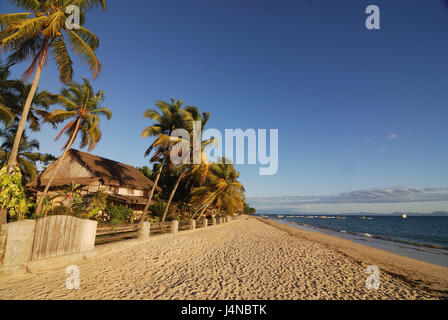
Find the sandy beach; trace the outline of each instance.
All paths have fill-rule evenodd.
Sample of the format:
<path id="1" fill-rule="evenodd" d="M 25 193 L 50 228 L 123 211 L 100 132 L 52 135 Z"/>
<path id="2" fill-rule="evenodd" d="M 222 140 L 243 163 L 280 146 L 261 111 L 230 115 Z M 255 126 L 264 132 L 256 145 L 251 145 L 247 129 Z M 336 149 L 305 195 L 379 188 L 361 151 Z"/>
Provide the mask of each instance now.
<path id="1" fill-rule="evenodd" d="M 448 269 L 382 251 L 318 233 L 282 225 L 272 221 L 248 218 L 212 228 L 153 238 L 143 243 L 77 263 L 80 270 L 81 286 L 79 290 L 66 290 L 66 266 L 60 265 L 48 270 L 26 275 L 4 276 L 0 277 L 0 299 L 292 299 L 431 299 L 446 298 L 448 287 Z M 366 266 L 376 264 L 380 269 L 380 290 L 369 290 L 366 286 Z"/>

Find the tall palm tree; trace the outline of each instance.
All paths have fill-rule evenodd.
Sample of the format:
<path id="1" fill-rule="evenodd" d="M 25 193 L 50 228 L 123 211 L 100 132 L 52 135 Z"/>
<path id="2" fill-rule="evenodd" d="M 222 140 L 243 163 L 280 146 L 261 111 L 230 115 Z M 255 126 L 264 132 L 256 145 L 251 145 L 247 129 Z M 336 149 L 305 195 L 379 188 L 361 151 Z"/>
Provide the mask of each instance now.
<path id="1" fill-rule="evenodd" d="M 183 101 L 172 98 L 170 103 L 163 101 L 157 101 L 155 105 L 159 110 L 147 109 L 144 114 L 144 117 L 152 120 L 154 124 L 145 128 L 142 133 L 142 137 L 159 137 L 162 135 L 170 136 L 173 131 L 178 128 L 183 128 L 185 125 L 185 114 L 182 108 Z M 143 212 L 145 216 L 146 216 L 159 180 L 165 164 L 168 160 L 169 154 L 167 158 L 167 146 L 161 140 L 156 139 L 145 152 L 145 156 L 149 156 L 154 149 L 155 152 L 151 159 L 151 162 L 159 162 L 160 164 L 152 187 L 149 194 L 148 199 Z"/>
<path id="2" fill-rule="evenodd" d="M 32 101 L 37 89 L 42 69 L 50 53 L 56 63 L 59 70 L 59 78 L 64 83 L 71 82 L 73 75 L 73 64 L 66 45 L 66 40 L 73 51 L 81 57 L 90 67 L 94 78 L 101 72 L 101 65 L 94 52 L 99 46 L 98 37 L 82 25 L 85 20 L 85 11 L 94 6 L 99 6 L 106 10 L 106 0 L 10 0 L 18 6 L 24 8 L 27 12 L 8 14 L 0 14 L 0 52 L 11 52 L 8 58 L 8 63 L 20 63 L 31 57 L 32 63 L 25 72 L 25 76 L 30 76 L 35 72 L 31 87 L 23 108 L 12 150 L 8 163 L 9 173 L 15 165 L 20 141 L 28 116 Z M 70 29 L 66 26 L 67 16 L 66 12 L 69 5 L 76 5 L 80 10 L 82 24 Z"/>
<path id="3" fill-rule="evenodd" d="M 34 139 L 30 140 L 27 136 L 25 131 L 22 136 L 21 141 L 19 145 L 19 150 L 17 160 L 18 167 L 19 167 L 23 177 L 24 183 L 36 177 L 38 172 L 36 166 L 36 162 L 40 161 L 45 162 L 49 156 L 49 155 L 39 153 L 38 151 L 40 146 L 38 141 Z M 0 167 L 2 167 L 7 163 L 8 157 L 11 152 L 15 136 L 15 132 L 14 128 L 8 129 L 10 130 L 0 132 L 0 137 L 3 138 L 3 142 L 0 146 Z"/>
<path id="4" fill-rule="evenodd" d="M 58 140 L 64 133 L 68 135 L 68 139 L 64 146 L 64 151 L 61 157 L 56 161 L 54 169 L 44 190 L 43 195 L 39 198 L 36 209 L 36 214 L 40 213 L 42 202 L 46 195 L 65 156 L 80 132 L 81 136 L 80 149 L 88 146 L 88 150 L 91 151 L 101 139 L 102 135 L 99 127 L 100 121 L 99 116 L 106 116 L 108 120 L 111 118 L 112 114 L 108 108 L 100 107 L 100 105 L 104 100 L 104 94 L 102 90 L 95 93 L 88 80 L 83 77 L 83 83 L 79 84 L 73 82 L 68 84 L 61 90 L 61 94 L 55 98 L 55 102 L 63 106 L 65 110 L 55 109 L 48 117 L 48 121 L 52 121 L 58 123 L 70 120 L 54 140 Z"/>
<path id="5" fill-rule="evenodd" d="M 207 142 L 203 142 L 201 146 L 201 158 L 203 161 L 199 164 L 192 164 L 188 174 L 190 178 L 188 182 L 191 191 L 195 184 L 201 186 L 204 182 L 208 172 L 209 168 L 209 164 L 207 156 L 203 154 L 204 148 L 210 144 Z M 210 117 L 210 112 L 200 112 L 197 106 L 185 106 L 186 115 L 186 122 L 188 126 L 187 128 L 191 133 L 193 130 L 192 123 L 196 122 L 200 123 L 200 129 L 202 133 Z M 211 139 L 216 142 L 217 144 L 217 140 Z"/>
<path id="6" fill-rule="evenodd" d="M 239 172 L 234 168 L 233 164 L 225 163 L 222 161 L 217 161 L 221 163 L 213 163 L 210 168 L 207 178 L 208 183 L 204 186 L 200 187 L 194 189 L 191 195 L 192 202 L 198 202 L 202 204 L 196 212 L 194 213 L 192 218 L 199 212 L 198 220 L 203 215 L 208 207 L 213 204 L 217 209 L 219 214 L 223 208 L 227 212 L 232 213 L 243 208 L 245 199 L 244 194 L 244 188 L 238 180 L 239 176 Z"/>
<path id="7" fill-rule="evenodd" d="M 201 164 L 177 164 L 177 169 L 179 172 L 178 177 L 174 185 L 167 202 L 162 218 L 162 222 L 164 222 L 170 207 L 173 198 L 182 179 L 185 177 L 196 173 L 198 169 L 204 166 L 208 168 L 208 158 L 205 152 L 206 148 L 216 142 L 215 137 L 201 142 L 200 147 L 200 152 Z M 192 158 L 194 153 L 193 146 L 190 142 L 193 140 L 191 136 L 189 141 L 185 140 L 179 137 L 170 137 L 165 135 L 161 135 L 158 140 L 161 145 L 165 145 L 166 155 L 165 157 L 169 157 L 169 153 L 173 150 L 172 148 L 177 145 L 184 144 L 188 146 L 188 149 L 186 148 L 190 154 L 190 159 Z M 175 164 L 170 163 L 169 166 L 173 166 Z M 190 135 L 194 134 L 190 132 Z"/>

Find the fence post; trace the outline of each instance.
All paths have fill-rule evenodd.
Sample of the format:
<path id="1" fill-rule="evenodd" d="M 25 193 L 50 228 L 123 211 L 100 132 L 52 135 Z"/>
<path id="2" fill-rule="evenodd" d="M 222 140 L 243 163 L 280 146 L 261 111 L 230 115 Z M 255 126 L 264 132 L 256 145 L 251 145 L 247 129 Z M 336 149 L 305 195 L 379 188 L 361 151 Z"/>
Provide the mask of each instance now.
<path id="1" fill-rule="evenodd" d="M 207 226 L 208 221 L 207 220 L 205 217 L 203 220 L 203 227 L 206 228 Z"/>
<path id="2" fill-rule="evenodd" d="M 194 219 L 193 218 L 190 222 L 190 228 L 191 230 L 195 230 L 196 226 L 196 220 Z"/>
<path id="3" fill-rule="evenodd" d="M 139 225 L 138 238 L 142 240 L 148 239 L 150 234 L 150 222 L 147 222 L 143 221 L 145 222 L 140 222 Z"/>
<path id="4" fill-rule="evenodd" d="M 7 223 L 7 211 L 4 209 L 0 209 L 0 226 Z"/>
<path id="5" fill-rule="evenodd" d="M 212 225 L 215 226 L 216 224 L 216 219 L 214 216 L 212 219 Z"/>
<path id="6" fill-rule="evenodd" d="M 171 233 L 177 233 L 178 231 L 178 222 L 177 220 L 173 220 L 171 223 Z"/>

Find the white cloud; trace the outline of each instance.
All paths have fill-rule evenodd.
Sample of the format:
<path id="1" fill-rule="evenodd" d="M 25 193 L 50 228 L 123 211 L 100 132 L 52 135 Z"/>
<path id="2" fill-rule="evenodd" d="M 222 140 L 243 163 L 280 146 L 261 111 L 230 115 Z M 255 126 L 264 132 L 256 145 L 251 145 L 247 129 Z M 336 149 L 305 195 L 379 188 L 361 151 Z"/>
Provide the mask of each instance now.
<path id="1" fill-rule="evenodd" d="M 427 202 L 448 201 L 448 188 L 422 188 L 396 187 L 394 188 L 360 190 L 332 195 L 306 196 L 274 197 L 276 198 L 248 198 L 250 204 L 259 209 L 301 208 L 309 209 L 311 205 L 321 205 L 357 203 L 360 204 L 373 204 L 378 203 L 389 204 L 396 203 Z"/>
<path id="2" fill-rule="evenodd" d="M 391 140 L 396 139 L 398 136 L 398 134 L 394 133 L 389 134 L 387 137 L 390 141 Z"/>

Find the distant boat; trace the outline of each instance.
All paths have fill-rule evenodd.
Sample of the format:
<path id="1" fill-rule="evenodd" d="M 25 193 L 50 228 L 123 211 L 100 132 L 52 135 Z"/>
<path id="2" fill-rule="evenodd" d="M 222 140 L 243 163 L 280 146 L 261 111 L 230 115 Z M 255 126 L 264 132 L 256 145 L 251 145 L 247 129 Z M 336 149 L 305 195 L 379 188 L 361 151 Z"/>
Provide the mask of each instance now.
<path id="1" fill-rule="evenodd" d="M 403 214 L 402 217 L 403 219 L 407 219 L 407 214 Z"/>

